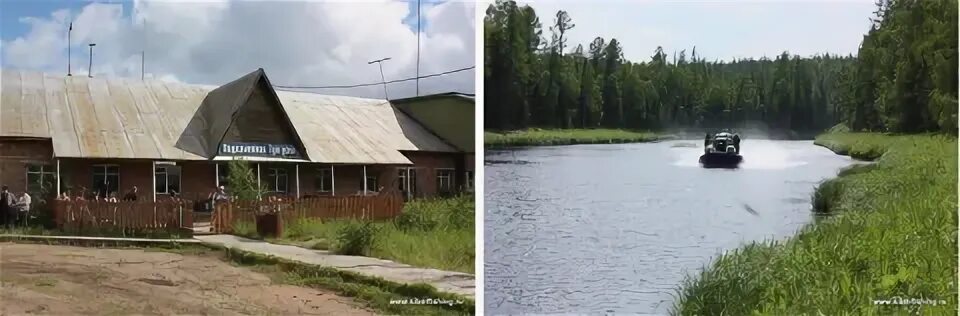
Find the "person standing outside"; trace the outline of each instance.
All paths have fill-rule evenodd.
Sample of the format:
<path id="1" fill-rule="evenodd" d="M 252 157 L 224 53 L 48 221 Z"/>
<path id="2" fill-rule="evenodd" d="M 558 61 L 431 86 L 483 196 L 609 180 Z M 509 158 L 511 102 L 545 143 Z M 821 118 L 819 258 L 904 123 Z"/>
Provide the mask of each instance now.
<path id="1" fill-rule="evenodd" d="M 138 191 L 138 187 L 137 186 L 133 186 L 131 190 L 126 193 L 123 198 L 124 201 L 137 201 L 138 197 L 137 195 Z"/>
<path id="2" fill-rule="evenodd" d="M 17 201 L 17 213 L 25 223 L 28 218 L 30 209 L 31 208 L 32 200 L 31 196 L 27 192 L 23 192 Z"/>
<path id="3" fill-rule="evenodd" d="M 12 216 L 14 211 L 14 207 L 16 200 L 13 194 L 9 192 L 7 185 L 3 185 L 0 189 L 0 218 L 2 218 L 2 225 L 8 226 L 12 224 L 13 220 Z"/>

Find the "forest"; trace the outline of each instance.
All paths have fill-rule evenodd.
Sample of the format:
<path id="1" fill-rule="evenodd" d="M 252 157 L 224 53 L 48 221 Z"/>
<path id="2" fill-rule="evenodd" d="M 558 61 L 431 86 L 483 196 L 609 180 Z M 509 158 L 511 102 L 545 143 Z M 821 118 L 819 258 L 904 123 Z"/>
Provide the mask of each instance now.
<path id="1" fill-rule="evenodd" d="M 533 8 L 510 1 L 499 0 L 488 7 L 484 21 L 485 59 L 484 95 L 485 129 L 499 131 L 532 128 L 613 128 L 657 131 L 673 128 L 703 128 L 738 127 L 757 124 L 769 129 L 802 132 L 819 132 L 841 123 L 851 130 L 906 133 L 933 132 L 957 134 L 957 0 L 904 1 L 878 0 L 866 32 L 856 56 L 822 55 L 802 57 L 784 52 L 776 57 L 725 61 L 711 61 L 697 55 L 696 47 L 671 53 L 658 48 L 647 61 L 630 61 L 623 58 L 623 43 L 614 38 L 595 38 L 588 46 L 568 44 L 564 34 L 577 26 L 566 11 L 558 11 L 543 22 Z"/>

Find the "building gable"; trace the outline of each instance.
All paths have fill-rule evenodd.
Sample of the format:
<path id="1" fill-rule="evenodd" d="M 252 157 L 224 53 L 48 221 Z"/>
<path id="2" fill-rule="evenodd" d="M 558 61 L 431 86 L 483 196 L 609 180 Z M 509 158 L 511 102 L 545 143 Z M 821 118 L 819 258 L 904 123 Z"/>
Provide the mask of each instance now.
<path id="1" fill-rule="evenodd" d="M 262 69 L 259 69 L 243 77 L 211 91 L 204 100 L 178 141 L 179 148 L 210 158 L 220 155 L 261 156 L 308 159 L 305 149 L 296 131 Z"/>

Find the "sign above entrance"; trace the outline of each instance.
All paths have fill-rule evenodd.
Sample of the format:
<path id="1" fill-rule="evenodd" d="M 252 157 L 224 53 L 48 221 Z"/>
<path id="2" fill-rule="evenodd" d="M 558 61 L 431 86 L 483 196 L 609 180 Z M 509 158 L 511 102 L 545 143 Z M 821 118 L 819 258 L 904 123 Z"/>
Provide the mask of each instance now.
<path id="1" fill-rule="evenodd" d="M 219 151 L 219 155 L 244 156 L 284 157 L 297 157 L 300 155 L 294 145 L 284 144 L 243 143 L 225 143 L 220 146 Z"/>

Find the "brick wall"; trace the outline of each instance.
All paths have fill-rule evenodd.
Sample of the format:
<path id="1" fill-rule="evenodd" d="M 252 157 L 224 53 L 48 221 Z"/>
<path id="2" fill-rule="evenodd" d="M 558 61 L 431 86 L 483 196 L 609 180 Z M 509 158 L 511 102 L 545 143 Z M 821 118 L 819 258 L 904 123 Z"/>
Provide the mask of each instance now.
<path id="1" fill-rule="evenodd" d="M 56 166 L 52 159 L 52 145 L 50 140 L 0 138 L 0 185 L 7 185 L 11 191 L 17 194 L 26 191 L 26 172 L 28 164 L 44 164 L 54 170 Z"/>
<path id="2" fill-rule="evenodd" d="M 125 192 L 134 186 L 138 187 L 140 199 L 152 199 L 153 181 L 153 163 L 149 160 L 125 159 L 90 159 L 60 158 L 62 186 L 76 196 L 82 188 L 93 190 L 93 168 L 98 165 L 116 165 L 119 169 L 118 196 L 122 197 Z M 50 140 L 24 140 L 0 139 L 0 184 L 7 185 L 13 192 L 23 192 L 26 188 L 26 167 L 28 163 L 45 164 L 55 171 L 57 161 L 53 158 Z M 377 176 L 376 188 L 383 188 L 383 193 L 399 189 L 398 173 L 401 168 L 413 167 L 417 170 L 417 197 L 429 197 L 437 194 L 436 168 L 455 168 L 458 155 L 442 153 L 406 152 L 406 156 L 413 162 L 414 166 L 374 165 L 367 166 L 367 176 Z M 181 169 L 181 194 L 188 199 L 204 198 L 215 190 L 216 169 L 214 163 L 206 161 L 182 161 L 176 163 Z M 363 190 L 363 167 L 358 165 L 336 165 L 334 169 L 336 195 L 353 195 Z M 318 191 L 315 184 L 319 168 L 329 168 L 330 165 L 300 164 L 300 195 L 330 195 Z M 261 180 L 266 181 L 267 167 L 282 167 L 288 171 L 290 195 L 295 193 L 295 169 L 292 164 L 262 163 L 261 168 Z M 473 155 L 467 154 L 465 170 L 474 171 Z M 158 194 L 158 199 L 165 196 Z M 464 175 L 457 174 L 458 179 Z"/>

